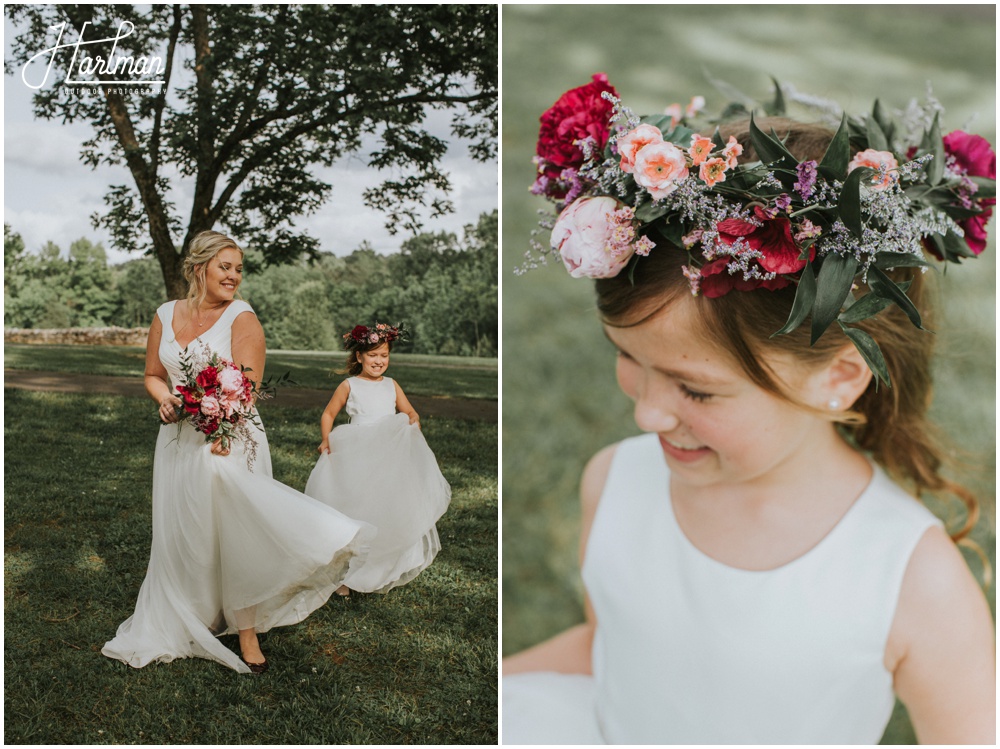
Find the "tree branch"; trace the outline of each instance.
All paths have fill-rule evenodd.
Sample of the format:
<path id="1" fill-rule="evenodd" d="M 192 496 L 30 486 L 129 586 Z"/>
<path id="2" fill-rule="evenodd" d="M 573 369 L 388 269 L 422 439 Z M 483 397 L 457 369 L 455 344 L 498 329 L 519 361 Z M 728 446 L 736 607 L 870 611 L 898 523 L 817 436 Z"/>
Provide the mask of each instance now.
<path id="1" fill-rule="evenodd" d="M 167 94 L 169 90 L 176 44 L 181 30 L 182 20 L 180 5 L 176 4 L 173 7 L 173 24 L 171 28 L 168 46 L 164 82 L 157 97 L 154 109 L 154 122 L 152 130 L 150 150 L 151 154 L 151 171 L 154 181 L 158 171 L 160 155 L 159 151 L 161 134 L 162 116 Z"/>

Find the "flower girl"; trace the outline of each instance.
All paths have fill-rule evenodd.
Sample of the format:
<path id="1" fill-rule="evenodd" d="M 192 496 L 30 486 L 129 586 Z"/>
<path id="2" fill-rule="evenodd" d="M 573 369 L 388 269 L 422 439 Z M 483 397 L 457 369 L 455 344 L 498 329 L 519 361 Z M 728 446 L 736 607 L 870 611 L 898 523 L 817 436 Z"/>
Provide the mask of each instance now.
<path id="1" fill-rule="evenodd" d="M 329 505 L 352 518 L 365 521 L 378 528 L 366 561 L 358 569 L 353 567 L 338 593 L 345 596 L 351 589 L 363 592 L 385 592 L 414 578 L 431 563 L 441 547 L 435 524 L 447 509 L 452 492 L 420 430 L 419 417 L 398 384 L 386 376 L 392 343 L 402 335 L 402 329 L 379 323 L 373 327 L 357 326 L 343 337 L 348 353 L 346 372 L 350 376 L 337 387 L 321 418 L 320 457 L 306 485 L 306 494 Z M 351 423 L 332 428 L 337 415 L 346 408 Z"/>
<path id="2" fill-rule="evenodd" d="M 912 126 L 876 104 L 871 116 L 839 119 L 832 129 L 775 118 L 742 120 L 701 134 L 680 116 L 637 117 L 620 106 L 605 76 L 589 84 L 566 94 L 542 119 L 535 190 L 558 204 L 551 244 L 573 276 L 596 278 L 597 305 L 606 335 L 617 350 L 617 376 L 643 435 L 609 446 L 591 459 L 581 478 L 586 622 L 503 662 L 503 740 L 504 744 L 877 744 L 898 698 L 906 705 L 920 743 L 995 743 L 995 675 L 990 608 L 954 543 L 975 523 L 975 499 L 939 473 L 943 457 L 928 424 L 931 347 L 925 253 L 947 261 L 980 254 L 994 196 L 995 156 L 986 140 L 960 131 L 941 136 L 935 114 Z M 915 497 L 924 492 L 955 495 L 970 505 L 966 526 L 951 535 Z"/>

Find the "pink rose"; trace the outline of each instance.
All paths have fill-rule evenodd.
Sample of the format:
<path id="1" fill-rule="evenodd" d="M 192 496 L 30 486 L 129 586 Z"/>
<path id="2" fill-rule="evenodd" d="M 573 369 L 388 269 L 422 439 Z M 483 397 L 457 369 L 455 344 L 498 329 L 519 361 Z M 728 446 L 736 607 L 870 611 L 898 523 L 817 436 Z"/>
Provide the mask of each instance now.
<path id="1" fill-rule="evenodd" d="M 212 418 L 219 416 L 222 412 L 219 400 L 213 396 L 206 396 L 202 398 L 200 407 L 201 413 L 205 416 Z"/>
<path id="2" fill-rule="evenodd" d="M 628 252 L 616 256 L 612 254 L 611 247 L 615 225 L 612 214 L 619 208 L 619 203 L 611 197 L 579 198 L 568 206 L 559 216 L 552 231 L 551 246 L 558 250 L 567 269 L 573 278 L 609 278 L 615 276 L 627 263 L 632 253 Z"/>
<path id="3" fill-rule="evenodd" d="M 855 155 L 848 166 L 848 174 L 859 167 L 868 167 L 878 171 L 884 167 L 885 171 L 881 179 L 878 174 L 873 175 L 870 185 L 877 190 L 883 190 L 899 178 L 895 172 L 898 168 L 898 163 L 894 156 L 889 152 L 868 149 Z"/>
<path id="4" fill-rule="evenodd" d="M 738 157 L 742 154 L 744 149 L 742 145 L 738 143 L 734 136 L 730 136 L 723 152 L 723 156 L 726 160 L 728 168 L 735 168 L 738 164 Z"/>
<path id="5" fill-rule="evenodd" d="M 608 82 L 607 75 L 600 73 L 594 75 L 591 83 L 566 92 L 540 118 L 541 126 L 535 152 L 540 159 L 539 174 L 553 184 L 562 177 L 563 170 L 568 168 L 577 169 L 585 163 L 584 153 L 576 142 L 590 138 L 599 151 L 607 144 L 610 132 L 609 122 L 613 105 L 600 96 L 605 91 L 617 96 L 617 92 Z M 566 189 L 552 187 L 554 197 L 561 198 L 565 196 Z"/>
<path id="6" fill-rule="evenodd" d="M 634 173 L 635 158 L 639 150 L 650 144 L 663 142 L 662 134 L 658 128 L 647 124 L 641 124 L 616 141 L 621 158 L 620 168 L 627 173 Z"/>
<path id="7" fill-rule="evenodd" d="M 232 367 L 225 367 L 218 375 L 219 384 L 223 394 L 228 395 L 242 391 L 243 387 L 244 375 L 238 370 Z"/>
<path id="8" fill-rule="evenodd" d="M 803 270 L 806 261 L 799 259 L 801 252 L 792 235 L 790 221 L 786 218 L 769 218 L 767 212 L 759 206 L 755 206 L 754 211 L 757 218 L 762 222 L 762 227 L 737 219 L 727 219 L 718 223 L 718 240 L 721 244 L 732 245 L 740 238 L 752 249 L 760 252 L 764 256 L 757 261 L 765 271 L 781 274 L 791 274 Z M 815 246 L 810 248 L 809 261 L 815 258 Z"/>
<path id="9" fill-rule="evenodd" d="M 672 143 L 663 142 L 648 145 L 641 149 L 636 156 L 634 176 L 637 183 L 648 190 L 654 199 L 658 200 L 673 192 L 677 187 L 677 183 L 688 176 L 688 171 L 684 152 Z"/>

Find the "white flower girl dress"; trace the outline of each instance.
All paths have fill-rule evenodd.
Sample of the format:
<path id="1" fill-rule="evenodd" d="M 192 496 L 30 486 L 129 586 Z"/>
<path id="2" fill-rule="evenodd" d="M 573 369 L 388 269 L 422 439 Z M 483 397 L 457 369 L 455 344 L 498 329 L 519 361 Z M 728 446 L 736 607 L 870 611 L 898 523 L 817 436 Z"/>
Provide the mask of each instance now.
<path id="1" fill-rule="evenodd" d="M 370 523 L 378 529 L 364 564 L 351 570 L 344 584 L 354 590 L 365 592 L 385 592 L 414 578 L 431 563 L 441 547 L 435 524 L 449 506 L 451 490 L 418 426 L 410 423 L 407 414 L 396 413 L 396 392 L 393 380 L 387 377 L 375 381 L 352 377 L 349 381 L 350 391 L 345 408 L 352 421 L 331 430 L 329 437 L 330 452 L 321 455 L 307 483 L 305 492 L 351 517 Z"/>

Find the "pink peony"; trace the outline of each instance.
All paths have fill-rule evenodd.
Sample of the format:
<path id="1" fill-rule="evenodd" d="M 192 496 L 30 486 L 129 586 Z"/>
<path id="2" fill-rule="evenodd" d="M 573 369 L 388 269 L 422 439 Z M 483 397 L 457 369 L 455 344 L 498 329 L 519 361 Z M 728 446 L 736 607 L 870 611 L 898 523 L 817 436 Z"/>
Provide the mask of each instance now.
<path id="1" fill-rule="evenodd" d="M 641 124 L 616 141 L 621 157 L 620 168 L 627 173 L 634 173 L 635 158 L 639 150 L 650 144 L 663 142 L 662 134 L 658 128 L 647 124 Z"/>
<path id="2" fill-rule="evenodd" d="M 244 384 L 244 376 L 239 370 L 229 366 L 221 370 L 218 375 L 219 385 L 223 394 L 228 395 L 235 393 L 242 392 Z"/>
<path id="3" fill-rule="evenodd" d="M 559 216 L 552 231 L 551 246 L 558 250 L 567 269 L 573 278 L 609 278 L 615 276 L 625 265 L 631 256 L 631 252 L 622 253 L 616 256 L 612 254 L 612 235 L 616 227 L 613 215 L 619 208 L 619 203 L 611 197 L 579 198 L 568 206 Z"/>
<path id="4" fill-rule="evenodd" d="M 709 138 L 702 137 L 698 134 L 693 134 L 691 140 L 691 145 L 688 150 L 694 166 L 699 166 L 707 159 L 714 147 L 713 141 Z"/>
<path id="5" fill-rule="evenodd" d="M 898 163 L 892 153 L 873 149 L 868 149 L 855 155 L 848 166 L 848 173 L 860 167 L 870 167 L 878 172 L 884 168 L 884 173 L 880 179 L 878 173 L 873 175 L 870 184 L 876 190 L 884 189 L 897 180 L 898 176 L 895 171 L 898 167 Z"/>
<path id="6" fill-rule="evenodd" d="M 216 397 L 207 395 L 201 399 L 200 411 L 204 416 L 212 418 L 219 416 L 222 412 L 222 408 L 219 401 Z"/>
<path id="7" fill-rule="evenodd" d="M 637 183 L 648 190 L 654 199 L 661 199 L 675 190 L 678 182 L 688 176 L 688 171 L 684 152 L 672 143 L 664 142 L 648 145 L 641 149 L 636 156 L 634 176 Z"/>

